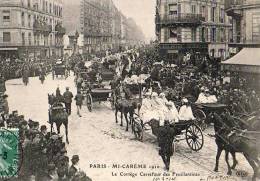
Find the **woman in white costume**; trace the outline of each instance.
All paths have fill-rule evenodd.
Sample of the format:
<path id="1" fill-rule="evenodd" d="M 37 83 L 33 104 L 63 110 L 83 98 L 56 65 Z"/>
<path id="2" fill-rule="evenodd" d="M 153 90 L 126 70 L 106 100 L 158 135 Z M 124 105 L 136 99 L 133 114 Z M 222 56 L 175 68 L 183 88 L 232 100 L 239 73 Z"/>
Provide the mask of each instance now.
<path id="1" fill-rule="evenodd" d="M 168 102 L 166 103 L 167 109 L 167 111 L 164 118 L 165 121 L 169 121 L 171 125 L 172 124 L 178 122 L 179 122 L 179 115 L 178 111 L 175 106 L 173 102 Z"/>
<path id="2" fill-rule="evenodd" d="M 195 120 L 195 118 L 192 111 L 191 106 L 190 107 L 188 99 L 184 98 L 182 101 L 182 105 L 183 104 L 180 109 L 179 112 L 179 117 L 180 121 L 184 121 Z"/>

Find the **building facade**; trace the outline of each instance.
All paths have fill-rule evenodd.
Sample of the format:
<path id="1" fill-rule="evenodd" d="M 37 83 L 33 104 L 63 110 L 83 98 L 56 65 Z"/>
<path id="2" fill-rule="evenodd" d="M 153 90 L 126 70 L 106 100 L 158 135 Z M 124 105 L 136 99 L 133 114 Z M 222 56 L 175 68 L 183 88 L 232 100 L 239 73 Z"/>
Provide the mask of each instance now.
<path id="1" fill-rule="evenodd" d="M 166 54 L 169 59 L 175 59 L 188 52 L 198 52 L 202 54 L 208 54 L 212 57 L 225 59 L 229 54 L 228 47 L 231 31 L 231 26 L 229 18 L 226 16 L 225 11 L 224 0 L 157 0 L 156 12 L 156 16 L 155 20 L 156 24 L 156 32 L 157 38 L 160 44 L 161 53 Z"/>
<path id="2" fill-rule="evenodd" d="M 62 15 L 63 13 L 62 0 L 1 0 L 0 3 L 0 56 L 4 58 L 23 58 L 27 59 L 34 58 L 41 58 L 55 56 L 62 56 L 63 50 L 63 35 L 65 34 L 65 30 L 62 25 Z"/>
<path id="3" fill-rule="evenodd" d="M 127 18 L 119 11 L 115 5 L 112 0 L 80 0 L 80 28 L 79 33 L 84 35 L 84 42 L 83 53 L 88 54 L 96 54 L 103 53 L 109 51 L 115 52 L 121 50 L 122 48 L 132 46 L 133 44 L 137 44 L 145 39 L 142 32 L 136 24 L 131 18 Z"/>
<path id="4" fill-rule="evenodd" d="M 232 17 L 232 39 L 229 45 L 231 47 L 238 49 L 245 47 L 260 47 L 260 1 L 258 0 L 226 0 L 225 6 L 227 15 L 231 17 Z"/>

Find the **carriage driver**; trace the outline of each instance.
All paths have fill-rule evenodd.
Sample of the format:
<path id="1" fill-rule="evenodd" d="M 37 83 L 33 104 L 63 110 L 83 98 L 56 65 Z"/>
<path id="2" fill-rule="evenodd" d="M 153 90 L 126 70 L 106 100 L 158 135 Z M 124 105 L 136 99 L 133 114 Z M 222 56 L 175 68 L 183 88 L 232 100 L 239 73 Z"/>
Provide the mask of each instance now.
<path id="1" fill-rule="evenodd" d="M 159 149 L 159 154 L 162 158 L 163 161 L 165 165 L 165 169 L 168 171 L 169 171 L 170 165 L 170 159 L 172 155 L 173 157 L 173 147 L 174 133 L 174 129 L 170 127 L 170 122 L 166 120 L 164 121 L 164 125 L 165 126 L 159 127 L 158 134 L 158 138 L 157 136 Z"/>
<path id="2" fill-rule="evenodd" d="M 68 114 L 69 115 L 71 115 L 71 106 L 73 95 L 71 91 L 69 91 L 69 87 L 66 87 L 66 90 L 63 95 L 65 105 L 66 111 Z"/>

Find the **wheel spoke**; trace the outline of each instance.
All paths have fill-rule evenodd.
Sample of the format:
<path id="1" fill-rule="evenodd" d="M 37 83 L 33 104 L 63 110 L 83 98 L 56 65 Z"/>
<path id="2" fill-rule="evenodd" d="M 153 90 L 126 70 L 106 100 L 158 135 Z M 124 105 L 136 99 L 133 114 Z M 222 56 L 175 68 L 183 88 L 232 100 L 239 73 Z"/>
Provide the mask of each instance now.
<path id="1" fill-rule="evenodd" d="M 192 139 L 191 141 L 190 145 L 191 143 L 191 148 L 193 148 L 193 144 L 194 146 Z"/>
<path id="2" fill-rule="evenodd" d="M 203 144 L 198 141 L 195 142 L 200 146 Z"/>

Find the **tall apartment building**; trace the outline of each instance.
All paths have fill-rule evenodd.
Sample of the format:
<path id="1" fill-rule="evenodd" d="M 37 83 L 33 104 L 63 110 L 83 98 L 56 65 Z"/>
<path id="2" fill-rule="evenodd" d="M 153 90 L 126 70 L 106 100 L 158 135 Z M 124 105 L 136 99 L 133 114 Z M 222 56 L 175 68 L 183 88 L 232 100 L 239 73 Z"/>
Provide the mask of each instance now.
<path id="1" fill-rule="evenodd" d="M 117 51 L 123 48 L 135 45 L 145 40 L 143 33 L 140 29 L 136 24 L 133 19 L 125 17 L 118 9 L 115 5 L 112 0 L 74 0 L 70 2 L 66 2 L 65 6 L 64 17 L 64 23 L 68 31 L 68 35 L 77 31 L 79 32 L 79 37 L 83 37 L 82 54 L 97 54 L 106 52 L 108 50 L 113 51 Z M 66 49 L 71 46 L 66 40 L 67 44 Z M 65 36 L 67 41 L 69 36 Z"/>
<path id="2" fill-rule="evenodd" d="M 85 47 L 84 48 L 84 52 L 89 53 L 100 52 L 108 49 L 112 49 L 112 13 L 111 9 L 113 4 L 112 0 L 82 0 L 81 3 L 81 13 L 80 17 L 81 29 L 84 35 L 84 43 Z"/>
<path id="3" fill-rule="evenodd" d="M 260 1 L 258 0 L 226 0 L 225 4 L 226 12 L 228 16 L 232 17 L 232 25 L 233 29 L 232 36 L 232 40 L 229 45 L 230 47 L 239 48 L 239 49 L 245 47 L 260 47 Z"/>
<path id="4" fill-rule="evenodd" d="M 63 35 L 65 34 L 65 30 L 62 26 L 62 17 L 63 13 L 62 0 L 1 0 L 0 3 L 0 56 L 4 58 L 8 57 L 31 58 L 40 57 L 61 56 L 63 49 Z"/>
<path id="5" fill-rule="evenodd" d="M 228 46 L 229 37 L 231 33 L 231 25 L 229 19 L 225 13 L 224 0 L 157 0 L 156 12 L 156 16 L 155 20 L 156 24 L 156 30 L 157 38 L 160 44 L 161 53 L 167 54 L 169 59 L 175 59 L 187 52 L 199 52 L 202 54 L 208 54 L 212 57 L 220 57 L 223 59 L 229 55 Z"/>

